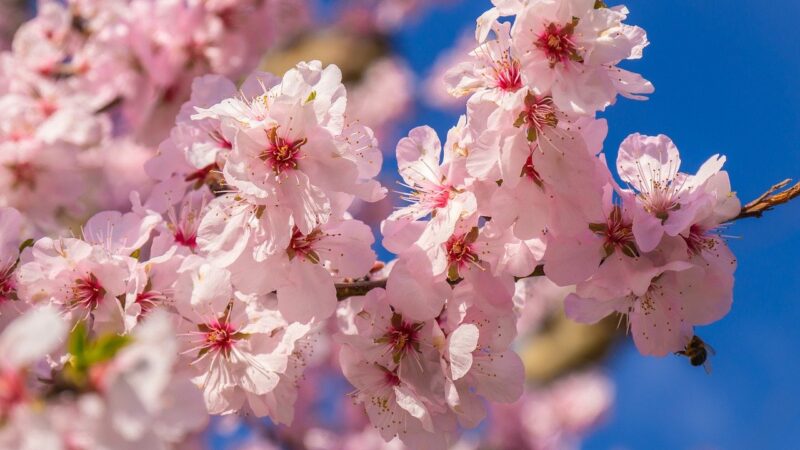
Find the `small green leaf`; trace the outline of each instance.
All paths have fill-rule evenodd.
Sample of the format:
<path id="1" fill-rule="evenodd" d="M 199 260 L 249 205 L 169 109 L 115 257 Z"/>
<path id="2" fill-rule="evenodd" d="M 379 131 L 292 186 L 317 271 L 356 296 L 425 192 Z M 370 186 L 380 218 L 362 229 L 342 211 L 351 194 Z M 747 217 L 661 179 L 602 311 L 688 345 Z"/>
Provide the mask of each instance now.
<path id="1" fill-rule="evenodd" d="M 111 360 L 118 352 L 121 349 L 131 342 L 131 340 L 128 336 L 124 336 L 113 334 L 108 334 L 101 337 L 96 341 L 91 344 L 89 349 L 87 352 L 87 361 L 90 365 Z"/>
<path id="2" fill-rule="evenodd" d="M 314 89 L 309 95 L 306 100 L 306 103 L 313 101 L 316 99 L 317 93 Z"/>

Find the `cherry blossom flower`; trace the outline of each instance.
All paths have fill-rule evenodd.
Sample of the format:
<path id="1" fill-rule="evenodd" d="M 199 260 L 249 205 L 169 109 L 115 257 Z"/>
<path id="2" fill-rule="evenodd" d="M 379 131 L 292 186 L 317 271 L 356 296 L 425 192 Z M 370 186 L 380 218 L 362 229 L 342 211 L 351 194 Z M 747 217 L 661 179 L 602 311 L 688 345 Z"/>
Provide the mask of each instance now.
<path id="1" fill-rule="evenodd" d="M 518 11 L 512 31 L 513 42 L 521 63 L 522 71 L 538 94 L 552 93 L 554 103 L 562 110 L 577 114 L 590 115 L 614 103 L 617 94 L 636 99 L 653 92 L 653 86 L 639 75 L 616 67 L 621 60 L 640 58 L 644 47 L 649 44 L 643 30 L 637 27 L 623 24 L 628 12 L 625 7 L 595 7 L 595 2 L 588 0 L 576 0 L 560 1 L 552 0 L 529 2 Z"/>
<path id="2" fill-rule="evenodd" d="M 102 248 L 74 238 L 51 239 L 46 237 L 39 240 L 22 254 L 22 259 L 18 274 L 19 285 L 17 293 L 20 299 L 33 304 L 41 303 L 54 305 L 60 308 L 63 314 L 72 321 L 91 319 L 94 329 L 120 331 L 122 327 L 122 306 L 117 297 L 125 294 L 131 277 L 133 258 L 114 256 Z"/>
<path id="3" fill-rule="evenodd" d="M 649 251 L 656 247 L 664 234 L 674 236 L 689 232 L 692 225 L 698 222 L 698 216 L 710 208 L 720 210 L 715 205 L 720 202 L 723 209 L 714 222 L 713 227 L 737 215 L 740 204 L 728 186 L 717 193 L 713 187 L 706 188 L 707 183 L 725 183 L 727 179 L 725 172 L 719 172 L 726 158 L 714 155 L 701 167 L 696 175 L 689 175 L 679 172 L 681 160 L 677 149 L 670 139 L 663 135 L 652 137 L 635 134 L 628 137 L 621 145 L 617 163 L 621 178 L 636 191 L 639 208 L 634 215 L 633 231 L 637 242 L 643 251 Z"/>
<path id="4" fill-rule="evenodd" d="M 196 374 L 192 380 L 203 392 L 207 408 L 211 414 L 227 414 L 241 409 L 246 402 L 254 413 L 265 415 L 268 411 L 260 397 L 272 391 L 280 382 L 279 375 L 287 370 L 289 357 L 293 353 L 297 340 L 308 334 L 309 326 L 298 323 L 287 324 L 275 309 L 268 309 L 269 300 L 249 297 L 232 293 L 229 283 L 226 290 L 225 283 L 204 280 L 214 273 L 207 271 L 194 275 L 195 297 L 192 302 L 177 302 L 176 306 L 183 319 L 180 324 L 182 355 L 189 360 Z"/>

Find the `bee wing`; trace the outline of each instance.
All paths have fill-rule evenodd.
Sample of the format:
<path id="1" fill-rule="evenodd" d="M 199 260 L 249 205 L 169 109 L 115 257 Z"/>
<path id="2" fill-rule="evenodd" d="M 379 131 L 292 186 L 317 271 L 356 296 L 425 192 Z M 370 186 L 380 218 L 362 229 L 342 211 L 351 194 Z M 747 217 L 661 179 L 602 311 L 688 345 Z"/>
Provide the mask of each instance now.
<path id="1" fill-rule="evenodd" d="M 710 358 L 707 358 L 705 362 L 703 364 L 704 369 L 706 373 L 706 374 L 711 375 L 712 371 L 712 367 L 711 363 Z"/>
<path id="2" fill-rule="evenodd" d="M 715 350 L 712 346 L 707 343 L 704 343 L 706 350 L 709 355 L 716 355 L 716 351 Z"/>

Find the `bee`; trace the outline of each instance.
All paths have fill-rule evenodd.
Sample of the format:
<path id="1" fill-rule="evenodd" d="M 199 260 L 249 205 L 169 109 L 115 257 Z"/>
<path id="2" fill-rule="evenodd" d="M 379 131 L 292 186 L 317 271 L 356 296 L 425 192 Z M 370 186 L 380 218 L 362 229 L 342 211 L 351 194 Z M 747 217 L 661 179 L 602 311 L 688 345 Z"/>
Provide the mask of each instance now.
<path id="1" fill-rule="evenodd" d="M 686 346 L 684 350 L 676 352 L 675 355 L 687 356 L 692 366 L 703 366 L 707 374 L 710 374 L 712 369 L 709 357 L 715 355 L 716 353 L 714 349 L 695 334 Z"/>

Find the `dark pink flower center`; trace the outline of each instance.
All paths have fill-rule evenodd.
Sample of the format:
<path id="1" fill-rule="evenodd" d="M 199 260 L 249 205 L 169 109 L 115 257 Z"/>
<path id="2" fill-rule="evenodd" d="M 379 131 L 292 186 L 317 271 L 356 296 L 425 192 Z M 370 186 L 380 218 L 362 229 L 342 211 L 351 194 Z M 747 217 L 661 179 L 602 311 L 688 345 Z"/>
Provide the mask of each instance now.
<path id="1" fill-rule="evenodd" d="M 174 235 L 174 241 L 179 244 L 193 250 L 197 249 L 197 236 L 195 230 L 185 230 L 182 228 L 176 228 Z"/>
<path id="2" fill-rule="evenodd" d="M 425 323 L 412 323 L 405 321 L 401 315 L 397 313 L 393 313 L 390 326 L 385 334 L 376 340 L 377 343 L 386 345 L 389 351 L 391 351 L 394 363 L 399 363 L 403 356 L 412 351 L 420 352 L 420 346 L 419 333 Z"/>
<path id="3" fill-rule="evenodd" d="M 277 175 L 285 171 L 298 168 L 298 161 L 302 158 L 301 147 L 307 143 L 306 138 L 293 141 L 277 135 L 277 127 L 267 131 L 268 143 L 267 148 L 261 153 L 260 158 L 268 164 Z"/>
<path id="4" fill-rule="evenodd" d="M 384 381 L 387 385 L 392 387 L 401 385 L 401 381 L 395 371 L 391 371 L 382 367 L 384 375 Z"/>
<path id="5" fill-rule="evenodd" d="M 71 296 L 69 304 L 70 308 L 82 308 L 91 311 L 97 308 L 104 298 L 106 292 L 94 274 L 89 275 L 75 280 L 71 290 Z"/>
<path id="6" fill-rule="evenodd" d="M 14 264 L 9 264 L 4 267 L 0 266 L 0 304 L 8 300 L 14 299 L 16 296 L 16 283 L 13 275 L 14 271 Z"/>
<path id="7" fill-rule="evenodd" d="M 520 64 L 516 59 L 507 58 L 498 63 L 494 68 L 494 75 L 497 88 L 508 92 L 512 92 L 516 91 L 522 87 L 522 81 L 520 71 Z"/>
<path id="8" fill-rule="evenodd" d="M 148 313 L 160 303 L 165 299 L 164 295 L 157 291 L 151 291 L 146 291 L 138 294 L 135 300 L 135 303 L 140 305 L 141 309 L 140 318 Z"/>
<path id="9" fill-rule="evenodd" d="M 545 55 L 552 67 L 559 63 L 565 63 L 568 61 L 583 62 L 577 46 L 573 39 L 575 28 L 578 22 L 576 18 L 574 21 L 562 26 L 551 22 L 537 38 L 534 45 L 546 54 Z"/>
<path id="10" fill-rule="evenodd" d="M 229 322 L 222 320 L 215 320 L 199 327 L 204 333 L 204 343 L 201 351 L 204 352 L 210 351 L 221 352 L 227 356 L 235 343 L 238 339 L 237 335 L 237 331 Z"/>
<path id="11" fill-rule="evenodd" d="M 445 245 L 448 261 L 452 265 L 456 265 L 459 269 L 470 263 L 477 263 L 479 258 L 473 247 L 469 234 L 453 235 L 448 240 Z"/>
<path id="12" fill-rule="evenodd" d="M 293 229 L 292 235 L 289 246 L 286 250 L 291 259 L 298 255 L 314 263 L 319 263 L 319 257 L 316 253 L 314 247 L 315 245 L 323 235 L 321 231 L 317 229 L 308 234 L 304 234 L 295 226 Z"/>
<path id="13" fill-rule="evenodd" d="M 6 166 L 10 172 L 13 180 L 12 183 L 12 188 L 17 189 L 23 187 L 32 190 L 36 188 L 37 174 L 38 171 L 36 166 L 29 162 L 16 162 L 18 163 L 13 163 Z"/>
<path id="14" fill-rule="evenodd" d="M 622 210 L 619 206 L 615 205 L 608 217 L 606 223 L 600 223 L 590 224 L 589 227 L 593 232 L 604 239 L 603 246 L 606 256 L 610 256 L 614 251 L 619 250 L 624 254 L 630 257 L 637 257 L 639 255 L 632 229 L 632 222 L 624 217 Z"/>

